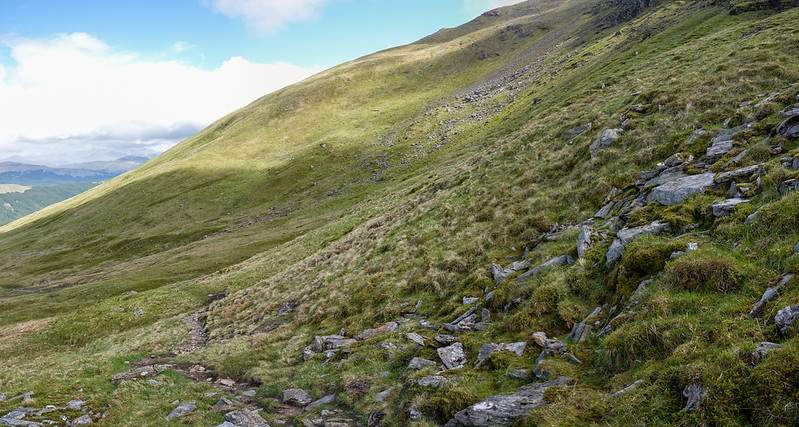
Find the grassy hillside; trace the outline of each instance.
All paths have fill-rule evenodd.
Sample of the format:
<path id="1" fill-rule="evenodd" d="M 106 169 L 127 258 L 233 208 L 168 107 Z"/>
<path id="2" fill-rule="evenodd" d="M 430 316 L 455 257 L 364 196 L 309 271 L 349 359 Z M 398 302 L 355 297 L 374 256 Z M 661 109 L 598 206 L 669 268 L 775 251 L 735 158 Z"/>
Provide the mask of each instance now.
<path id="1" fill-rule="evenodd" d="M 0 224 L 5 224 L 32 213 L 50 205 L 67 199 L 83 192 L 96 185 L 96 183 L 81 183 L 70 183 L 54 184 L 32 187 L 23 187 L 24 191 L 18 191 L 0 192 Z"/>
<path id="2" fill-rule="evenodd" d="M 65 409 L 26 418 L 36 420 L 92 414 L 99 425 L 217 425 L 234 408 L 258 409 L 270 425 L 315 425 L 337 422 L 356 425 L 466 425 L 461 411 L 490 396 L 522 390 L 562 376 L 566 385 L 549 387 L 536 407 L 513 418 L 522 425 L 793 425 L 799 422 L 799 348 L 794 325 L 781 332 L 773 319 L 783 307 L 799 304 L 797 282 L 786 275 L 799 269 L 799 193 L 789 191 L 799 174 L 799 142 L 781 126 L 799 100 L 799 9 L 775 9 L 771 3 L 592 0 L 528 2 L 490 12 L 458 29 L 444 30 L 419 42 L 357 59 L 265 97 L 223 119 L 142 168 L 0 229 L 0 392 L 10 397 L 33 390 L 29 408 L 86 400 L 84 411 Z M 646 181 L 671 175 L 707 175 L 717 183 L 669 206 L 652 201 Z M 408 368 L 414 356 L 441 363 L 439 349 L 460 342 L 468 360 L 461 369 Z M 664 230 L 627 241 L 617 263 L 608 263 L 608 249 L 630 229 L 656 222 L 667 224 Z M 283 390 L 304 388 L 315 399 L 334 394 L 335 402 L 302 409 L 283 401 Z M 478 353 L 485 343 L 527 343 L 522 355 L 499 351 L 477 366 Z M 361 337 L 328 354 L 310 347 L 316 336 Z M 707 150 L 721 130 L 739 127 L 724 154 L 708 157 Z M 721 217 L 711 207 L 729 194 L 748 200 Z M 527 261 L 500 284 L 492 275 L 491 264 L 506 265 Z M 764 291 L 787 279 L 757 315 L 747 316 Z M 113 376 L 163 365 L 145 379 L 110 381 Z M 184 417 L 166 421 L 179 402 L 195 402 L 196 409 Z M 563 341 L 564 348 L 550 342 L 542 356 L 535 331 Z M 558 255 L 577 261 L 525 273 Z M 605 128 L 621 135 L 604 148 L 594 144 Z M 446 325 L 474 308 L 476 324 Z M 0 416 L 21 405 L 20 400 L 0 400 Z M 590 230 L 591 244 L 577 252 L 580 230 Z M 582 340 L 570 333 L 581 322 L 590 328 Z M 753 353 L 759 343 L 774 342 L 774 350 Z M 718 174 L 756 166 L 732 179 Z M 594 214 L 611 201 L 606 219 Z M 426 386 L 433 375 L 440 388 Z"/>

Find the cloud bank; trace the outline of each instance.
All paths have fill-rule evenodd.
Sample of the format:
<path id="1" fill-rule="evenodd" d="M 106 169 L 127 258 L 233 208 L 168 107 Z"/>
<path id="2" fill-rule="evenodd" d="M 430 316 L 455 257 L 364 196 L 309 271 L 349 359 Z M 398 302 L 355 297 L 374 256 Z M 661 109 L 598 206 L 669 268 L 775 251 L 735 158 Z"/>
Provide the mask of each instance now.
<path id="1" fill-rule="evenodd" d="M 242 19 L 251 30 L 260 33 L 269 33 L 282 28 L 286 23 L 306 20 L 316 16 L 328 0 L 212 0 L 211 7 L 216 11 L 226 16 L 237 19 Z"/>
<path id="2" fill-rule="evenodd" d="M 0 68 L 0 112 L 4 125 L 0 127 L 0 159 L 16 159 L 56 164 L 107 158 L 130 154 L 154 154 L 189 136 L 224 115 L 241 107 L 263 95 L 298 81 L 319 70 L 283 63 L 265 64 L 253 63 L 242 57 L 232 57 L 215 69 L 207 70 L 173 60 L 152 60 L 130 53 L 117 51 L 100 40 L 85 33 L 71 33 L 44 40 L 21 39 L 0 41 L 10 49 L 10 55 L 15 64 Z"/>

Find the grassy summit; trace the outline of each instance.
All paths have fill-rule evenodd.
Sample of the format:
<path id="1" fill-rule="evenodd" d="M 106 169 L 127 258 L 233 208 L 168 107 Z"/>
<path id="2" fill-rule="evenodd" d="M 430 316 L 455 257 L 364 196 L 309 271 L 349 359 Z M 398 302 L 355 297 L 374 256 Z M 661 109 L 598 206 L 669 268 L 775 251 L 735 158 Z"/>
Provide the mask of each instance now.
<path id="1" fill-rule="evenodd" d="M 263 98 L 221 120 L 140 169 L 0 229 L 0 392 L 12 397 L 33 390 L 28 407 L 61 406 L 74 399 L 86 400 L 87 409 L 28 415 L 30 421 L 92 413 L 100 425 L 219 425 L 227 411 L 214 406 L 224 396 L 234 408 L 259 409 L 270 425 L 325 422 L 441 425 L 482 399 L 541 383 L 533 374 L 551 379 L 568 376 L 567 385 L 548 388 L 539 406 L 514 420 L 527 425 L 638 424 L 795 425 L 799 420 L 799 345 L 792 326 L 781 332 L 773 319 L 781 309 L 799 303 L 798 282 L 785 275 L 799 269 L 799 192 L 791 190 L 799 165 L 798 140 L 777 131 L 799 98 L 799 10 L 764 2 L 576 0 L 528 2 L 490 12 L 459 28 L 443 30 L 416 43 L 357 59 Z M 709 175 L 713 185 L 668 205 L 649 201 L 646 181 L 670 175 Z M 466 366 L 441 372 L 441 367 L 408 368 L 413 357 L 436 361 L 451 341 L 463 344 Z M 665 229 L 626 241 L 618 262 L 608 264 L 607 251 L 623 231 L 658 221 Z M 315 399 L 334 394 L 335 402 L 303 409 L 282 402 L 284 390 L 302 388 Z M 499 350 L 476 366 L 483 344 L 526 342 L 522 356 Z M 563 340 L 566 347 L 540 359 L 534 332 Z M 758 315 L 747 316 L 765 290 L 788 278 Z M 515 261 L 525 265 L 497 284 L 490 265 L 509 266 Z M 733 195 L 746 200 L 721 217 L 712 206 Z M 177 400 L 197 405 L 189 415 L 166 421 Z M 618 129 L 618 137 L 602 149 L 590 149 L 604 129 Z M 565 261 L 519 282 L 518 276 L 555 257 Z M 581 225 L 590 229 L 591 243 L 577 256 Z M 339 348 L 325 340 L 314 350 L 314 337 L 332 335 L 348 342 Z M 445 325 L 475 308 L 472 325 Z M 436 374 L 447 379 L 441 388 L 419 385 Z M 164 365 L 141 380 L 118 377 Z M 581 322 L 590 327 L 581 341 L 570 332 Z M 719 140 L 726 152 L 708 157 L 707 147 Z M 0 399 L 0 416 L 22 404 Z M 753 172 L 724 179 L 724 173 L 751 166 Z M 762 341 L 779 344 L 761 355 L 754 351 Z M 592 218 L 610 201 L 608 218 Z M 418 333 L 422 346 L 407 337 Z"/>

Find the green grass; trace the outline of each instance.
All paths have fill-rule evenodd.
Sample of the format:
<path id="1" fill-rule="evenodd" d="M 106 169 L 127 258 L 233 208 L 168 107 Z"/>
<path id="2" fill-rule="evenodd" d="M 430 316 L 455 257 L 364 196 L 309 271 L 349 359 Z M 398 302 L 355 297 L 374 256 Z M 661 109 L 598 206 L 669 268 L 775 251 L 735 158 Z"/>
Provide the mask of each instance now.
<path id="1" fill-rule="evenodd" d="M 763 191 L 729 218 L 715 220 L 707 207 L 721 196 L 709 193 L 668 208 L 648 206 L 630 213 L 631 226 L 661 219 L 673 224 L 675 233 L 647 237 L 629 245 L 616 269 L 606 271 L 603 258 L 611 238 L 602 239 L 576 265 L 554 268 L 520 285 L 512 279 L 500 286 L 491 305 L 492 323 L 488 330 L 460 335 L 472 362 L 482 343 L 527 340 L 535 330 L 562 337 L 597 306 L 623 307 L 642 279 L 655 279 L 641 303 L 622 313 L 607 336 L 570 346 L 583 365 L 548 358 L 545 371 L 576 377 L 576 386 L 548 392 L 546 405 L 523 422 L 531 425 L 648 424 L 790 425 L 798 418 L 789 404 L 798 397 L 796 337 L 781 338 L 770 321 L 779 308 L 798 302 L 799 292 L 791 285 L 755 320 L 744 316 L 769 284 L 783 273 L 799 270 L 797 195 L 779 196 L 776 185 L 797 172 L 784 170 L 766 148 L 776 142 L 795 152 L 797 142 L 768 140 L 779 110 L 793 102 L 799 79 L 799 11 L 757 11 L 733 15 L 725 8 L 693 2 L 662 2 L 639 18 L 597 33 L 590 1 L 570 1 L 534 17 L 523 5 L 494 20 L 483 17 L 468 26 L 347 63 L 264 98 L 223 119 L 141 169 L 2 229 L 0 236 L 0 363 L 0 393 L 37 392 L 37 404 L 60 404 L 79 396 L 98 409 L 109 405 L 105 425 L 160 425 L 175 400 L 196 400 L 201 408 L 185 422 L 194 425 L 215 425 L 221 420 L 202 396 L 207 387 L 167 372 L 163 388 L 153 389 L 144 382 L 112 386 L 109 378 L 143 355 L 174 350 L 187 335 L 181 317 L 206 305 L 207 294 L 226 291 L 228 296 L 209 310 L 210 346 L 179 360 L 206 366 L 223 375 L 260 382 L 263 399 L 289 387 L 303 387 L 316 397 L 335 392 L 340 406 L 363 423 L 373 410 L 385 411 L 389 425 L 405 425 L 410 407 L 424 411 L 423 425 L 433 425 L 486 396 L 513 390 L 522 383 L 505 375 L 510 369 L 530 367 L 538 352 L 531 341 L 523 358 L 499 356 L 484 366 L 446 373 L 452 383 L 439 391 L 420 389 L 413 381 L 427 372 L 409 372 L 406 362 L 414 356 L 436 359 L 434 348 L 416 349 L 403 335 L 411 330 L 431 338 L 433 333 L 409 321 L 399 331 L 354 345 L 347 356 L 324 364 L 320 357 L 304 362 L 300 354 L 314 335 L 357 332 L 400 317 L 421 300 L 420 314 L 439 324 L 465 311 L 461 296 L 479 296 L 492 285 L 488 267 L 521 256 L 527 244 L 534 264 L 562 254 L 576 255 L 576 229 L 568 229 L 553 241 L 535 245 L 553 225 L 576 225 L 596 213 L 612 186 L 625 189 L 644 171 L 677 151 L 701 156 L 708 140 L 688 144 L 688 137 L 699 125 L 712 132 L 729 117 L 742 121 L 750 111 L 739 111 L 740 103 L 779 93 L 772 103 L 759 108 L 760 125 L 735 144 L 750 151 L 745 164 L 766 163 Z M 537 60 L 519 92 L 501 92 L 475 104 L 462 102 L 462 91 L 526 55 Z M 623 114 L 633 121 L 619 142 L 592 160 L 587 148 L 602 128 L 617 126 Z M 708 400 L 699 413 L 683 412 L 682 388 L 696 380 L 708 387 Z M 754 368 L 745 355 L 764 339 L 785 345 Z M 594 129 L 570 142 L 561 140 L 563 130 L 591 121 Z M 606 396 L 639 378 L 645 385 L 621 399 Z M 701 248 L 676 260 L 670 256 L 693 241 Z M 511 23 L 531 30 L 518 37 L 503 31 Z M 373 395 L 394 386 L 387 403 L 374 402 Z M 285 301 L 297 305 L 290 315 L 276 314 Z M 376 347 L 384 339 L 399 347 L 388 353 Z M 761 209 L 755 222 L 743 224 L 753 209 Z M 269 421 L 289 418 L 267 410 Z M 515 308 L 505 314 L 504 306 L 516 299 Z M 724 158 L 713 169 L 726 170 Z M 0 401 L 0 412 L 14 406 Z"/>

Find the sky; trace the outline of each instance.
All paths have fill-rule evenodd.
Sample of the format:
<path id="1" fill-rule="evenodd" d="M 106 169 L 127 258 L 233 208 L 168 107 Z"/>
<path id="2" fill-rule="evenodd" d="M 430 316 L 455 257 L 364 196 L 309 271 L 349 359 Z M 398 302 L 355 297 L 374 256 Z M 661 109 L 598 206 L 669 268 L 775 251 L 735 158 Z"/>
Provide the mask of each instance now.
<path id="1" fill-rule="evenodd" d="M 457 26 L 494 7 L 515 3 L 520 0 L 70 0 L 0 0 L 0 159 L 57 166 L 69 163 L 113 159 L 128 155 L 154 156 L 200 130 L 215 120 L 263 96 L 337 64 L 389 47 L 413 42 L 444 27 Z"/>

